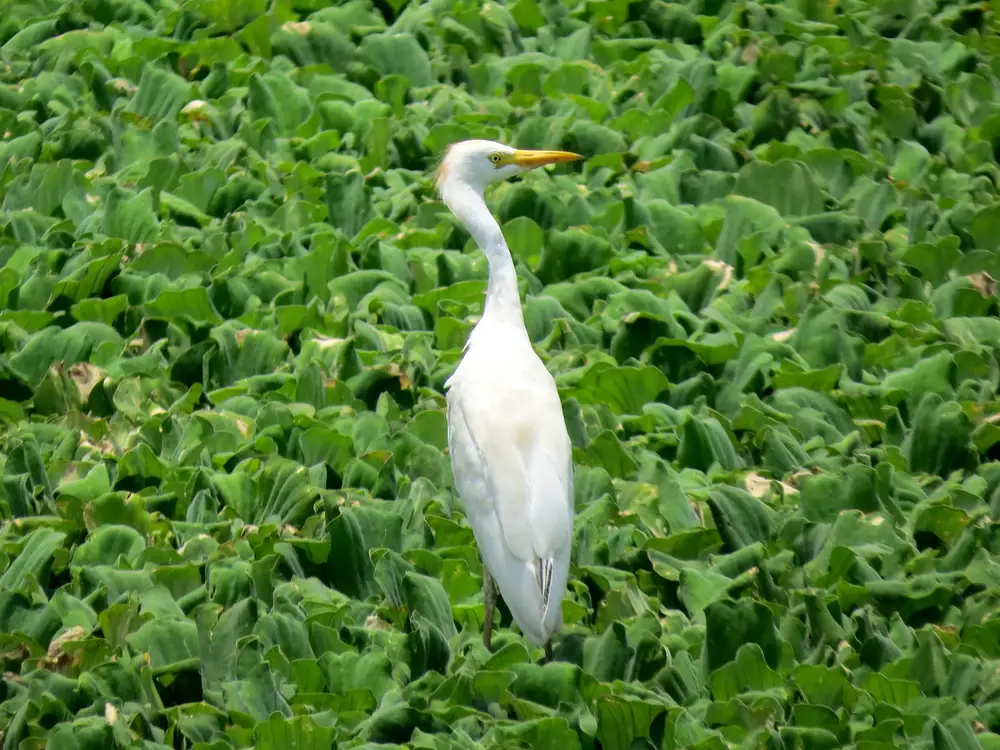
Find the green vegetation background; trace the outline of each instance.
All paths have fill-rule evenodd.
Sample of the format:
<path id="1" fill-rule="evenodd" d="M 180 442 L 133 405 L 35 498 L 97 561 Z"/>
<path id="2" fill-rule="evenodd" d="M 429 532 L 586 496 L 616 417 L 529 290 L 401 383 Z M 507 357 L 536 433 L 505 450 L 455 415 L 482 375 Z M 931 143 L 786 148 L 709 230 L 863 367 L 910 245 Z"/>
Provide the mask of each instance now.
<path id="1" fill-rule="evenodd" d="M 999 232 L 1000 40 L 992 4 L 923 0 L 755 2 L 751 0 L 517 0 L 513 3 L 279 0 L 36 0 L 5 3 L 0 18 L 0 421 L 0 728 L 3 750 L 142 748 L 305 750 L 352 747 L 597 749 L 1000 748 L 1000 405 Z M 572 575 L 556 662 L 543 667 L 505 617 L 492 654 L 482 648 L 481 562 L 451 488 L 442 387 L 482 306 L 486 262 L 433 193 L 432 171 L 446 144 L 470 136 L 582 152 L 588 160 L 499 186 L 489 194 L 517 259 L 530 335 L 558 381 L 574 446 L 578 515 Z"/>

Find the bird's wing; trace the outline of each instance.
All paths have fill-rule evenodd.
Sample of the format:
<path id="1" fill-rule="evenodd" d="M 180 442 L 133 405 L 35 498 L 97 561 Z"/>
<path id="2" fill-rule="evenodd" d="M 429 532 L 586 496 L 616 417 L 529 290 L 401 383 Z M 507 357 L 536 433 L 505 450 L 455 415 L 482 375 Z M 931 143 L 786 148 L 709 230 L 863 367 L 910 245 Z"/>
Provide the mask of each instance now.
<path id="1" fill-rule="evenodd" d="M 449 443 L 456 485 L 468 520 L 473 529 L 484 559 L 523 632 L 543 642 L 561 620 L 560 606 L 551 607 L 553 591 L 560 601 L 567 580 L 573 515 L 572 498 L 572 466 L 569 442 L 554 385 L 549 393 L 537 384 L 523 389 L 508 381 L 506 388 L 485 389 L 454 383 L 448 394 Z"/>
<path id="2" fill-rule="evenodd" d="M 537 384 L 522 389 L 512 382 L 505 388 L 469 388 L 462 382 L 451 390 L 448 398 L 450 446 L 454 471 L 467 516 L 497 515 L 508 548 L 519 559 L 529 561 L 536 557 L 547 557 L 567 543 L 572 519 L 572 468 L 570 444 L 554 385 L 550 394 Z"/>

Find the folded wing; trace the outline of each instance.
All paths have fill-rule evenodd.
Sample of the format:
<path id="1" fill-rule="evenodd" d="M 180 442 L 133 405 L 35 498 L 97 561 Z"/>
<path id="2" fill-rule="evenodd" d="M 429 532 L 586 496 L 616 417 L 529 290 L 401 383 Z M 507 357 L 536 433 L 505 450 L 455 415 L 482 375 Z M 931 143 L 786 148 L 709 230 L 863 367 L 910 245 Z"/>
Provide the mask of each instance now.
<path id="1" fill-rule="evenodd" d="M 488 400 L 456 383 L 448 393 L 449 442 L 456 485 L 466 514 L 486 564 L 492 574 L 508 607 L 525 635 L 541 645 L 561 626 L 561 600 L 566 587 L 572 531 L 572 470 L 569 441 L 555 389 L 518 392 L 512 387 L 506 397 L 493 392 Z"/>

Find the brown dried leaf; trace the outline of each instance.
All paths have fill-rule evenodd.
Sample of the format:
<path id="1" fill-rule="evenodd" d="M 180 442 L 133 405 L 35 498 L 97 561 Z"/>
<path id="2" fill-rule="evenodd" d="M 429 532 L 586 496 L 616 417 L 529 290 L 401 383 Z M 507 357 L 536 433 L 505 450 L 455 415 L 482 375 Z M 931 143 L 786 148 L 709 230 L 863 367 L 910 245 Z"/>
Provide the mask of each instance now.
<path id="1" fill-rule="evenodd" d="M 991 277 L 988 273 L 980 271 L 969 275 L 968 278 L 972 284 L 980 293 L 984 297 L 991 297 L 997 295 L 997 281 Z"/>
<path id="2" fill-rule="evenodd" d="M 72 365 L 69 370 L 70 377 L 77 386 L 79 393 L 81 402 L 86 402 L 91 392 L 98 382 L 104 378 L 105 370 L 87 362 L 79 362 Z"/>
<path id="3" fill-rule="evenodd" d="M 758 499 L 768 494 L 771 488 L 770 480 L 754 472 L 749 472 L 745 478 L 745 485 L 748 492 L 753 496 Z"/>

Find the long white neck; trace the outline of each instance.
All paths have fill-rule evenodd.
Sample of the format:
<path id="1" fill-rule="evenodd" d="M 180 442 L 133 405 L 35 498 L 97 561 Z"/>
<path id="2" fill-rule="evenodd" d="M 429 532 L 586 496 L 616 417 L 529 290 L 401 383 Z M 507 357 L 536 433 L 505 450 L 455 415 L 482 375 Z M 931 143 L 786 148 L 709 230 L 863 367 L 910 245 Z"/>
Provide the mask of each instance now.
<path id="1" fill-rule="evenodd" d="M 499 318 L 523 325 L 523 317 L 520 301 L 515 266 L 501 229 L 486 205 L 482 190 L 457 179 L 445 178 L 440 187 L 442 199 L 468 230 L 487 258 L 489 267 L 489 277 L 483 318 Z"/>

